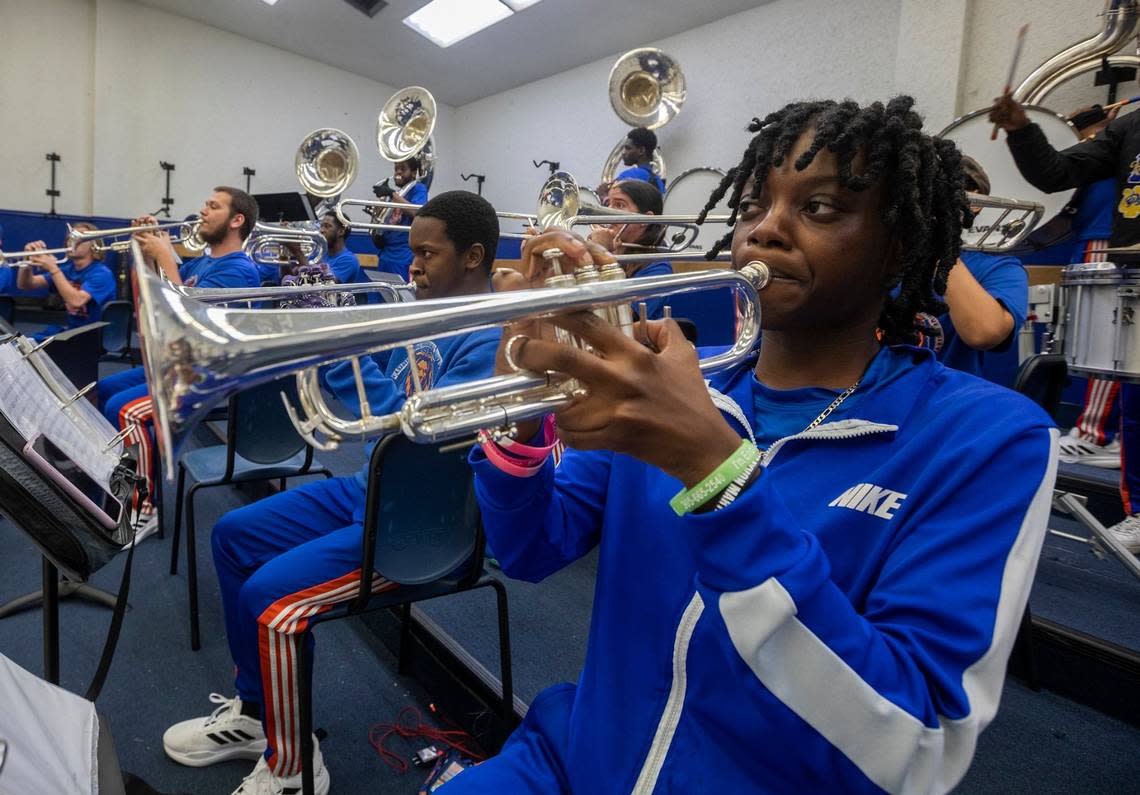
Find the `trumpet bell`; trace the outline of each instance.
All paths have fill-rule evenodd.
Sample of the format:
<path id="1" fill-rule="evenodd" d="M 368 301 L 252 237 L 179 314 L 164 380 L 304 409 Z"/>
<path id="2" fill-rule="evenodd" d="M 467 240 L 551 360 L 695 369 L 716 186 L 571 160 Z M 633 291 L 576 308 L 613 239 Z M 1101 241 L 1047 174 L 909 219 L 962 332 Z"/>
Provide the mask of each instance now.
<path id="1" fill-rule="evenodd" d="M 581 190 L 573 176 L 566 171 L 558 171 L 551 175 L 541 188 L 537 216 L 537 222 L 540 229 L 559 228 L 570 228 L 572 219 L 586 211 L 603 209 L 593 193 Z"/>
<path id="2" fill-rule="evenodd" d="M 359 165 L 359 154 L 355 142 L 345 132 L 332 128 L 323 128 L 311 132 L 301 143 L 295 157 L 295 166 L 297 178 L 303 189 L 312 195 L 327 198 L 341 194 L 355 179 Z"/>
<path id="3" fill-rule="evenodd" d="M 411 86 L 400 90 L 387 101 L 380 112 L 377 124 L 377 146 L 382 157 L 392 162 L 400 162 L 419 154 L 429 143 L 437 116 L 436 104 L 433 96 L 427 89 L 417 86 Z"/>
<path id="4" fill-rule="evenodd" d="M 654 129 L 671 121 L 679 112 L 686 99 L 685 77 L 675 59 L 656 48 L 639 48 L 626 53 L 620 57 L 611 70 L 609 81 L 609 95 L 612 107 L 621 119 L 632 126 Z"/>

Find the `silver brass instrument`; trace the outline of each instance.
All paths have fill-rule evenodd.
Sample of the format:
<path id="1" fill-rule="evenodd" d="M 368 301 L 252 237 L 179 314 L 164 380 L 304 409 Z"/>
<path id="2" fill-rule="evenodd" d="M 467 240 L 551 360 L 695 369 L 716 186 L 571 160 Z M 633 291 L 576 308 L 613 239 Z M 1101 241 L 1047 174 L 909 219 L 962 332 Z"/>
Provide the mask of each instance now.
<path id="1" fill-rule="evenodd" d="M 97 252 L 104 253 L 109 251 L 124 252 L 131 248 L 132 235 L 142 233 L 179 230 L 171 239 L 171 244 L 180 244 L 189 251 L 196 254 L 205 250 L 209 246 L 200 236 L 201 218 L 185 221 L 161 223 L 129 227 L 80 231 L 68 225 L 67 242 L 70 249 L 84 242 L 91 242 L 93 249 Z M 112 238 L 108 243 L 106 238 Z"/>
<path id="2" fill-rule="evenodd" d="M 346 227 L 371 231 L 393 230 L 407 232 L 408 226 L 375 221 L 358 221 L 350 220 L 345 211 L 348 207 L 362 207 L 367 212 L 371 210 L 417 209 L 423 205 L 405 204 L 377 199 L 341 199 L 332 210 L 342 225 Z M 511 212 L 496 212 L 496 216 L 500 218 L 518 220 L 533 226 L 537 224 L 537 215 Z M 500 238 L 525 239 L 531 236 L 524 233 L 500 232 Z"/>
<path id="3" fill-rule="evenodd" d="M 390 280 L 340 284 L 331 284 L 296 286 L 272 286 L 252 288 L 207 288 L 171 286 L 185 297 L 209 304 L 219 305 L 228 304 L 251 304 L 255 302 L 288 300 L 314 294 L 337 293 L 357 294 L 376 292 L 382 295 L 386 303 L 403 303 L 415 300 L 415 287 L 395 278 Z"/>
<path id="4" fill-rule="evenodd" d="M 288 226 L 257 222 L 241 248 L 256 264 L 271 265 L 292 265 L 295 261 L 288 246 L 299 245 L 302 255 L 308 264 L 317 264 L 325 261 L 328 253 L 327 242 L 319 230 L 296 226 Z"/>
<path id="5" fill-rule="evenodd" d="M 394 163 L 402 162 L 424 153 L 429 146 L 437 117 L 436 103 L 432 94 L 427 89 L 417 86 L 411 86 L 402 89 L 390 97 L 380 111 L 377 122 L 377 148 L 383 158 Z M 429 173 L 430 169 L 425 165 L 416 179 L 397 190 L 399 196 L 404 197 L 421 178 Z M 373 219 L 378 223 L 386 225 L 393 209 L 388 208 Z M 434 162 L 434 146 L 430 155 Z"/>
<path id="6" fill-rule="evenodd" d="M 760 328 L 758 291 L 768 283 L 768 266 L 758 263 L 738 272 L 724 269 L 631 280 L 583 279 L 583 283 L 560 288 L 521 291 L 391 305 L 360 306 L 327 310 L 268 310 L 226 309 L 195 301 L 172 289 L 146 266 L 137 243 L 133 241 L 136 299 L 149 388 L 154 401 L 159 447 L 171 473 L 177 448 L 187 432 L 215 404 L 240 390 L 296 372 L 304 420 L 289 408 L 299 429 L 317 446 L 333 445 L 346 435 L 368 435 L 401 430 L 415 440 L 442 440 L 462 437 L 479 428 L 494 428 L 546 414 L 568 401 L 575 386 L 558 381 L 556 376 L 525 373 L 487 379 L 444 390 L 426 390 L 411 398 L 397 415 L 371 416 L 364 404 L 360 421 L 347 421 L 328 410 L 318 384 L 316 365 L 413 344 L 418 341 L 466 333 L 527 319 L 547 318 L 568 312 L 618 306 L 680 292 L 729 288 L 738 295 L 738 337 L 729 351 L 701 361 L 702 370 L 708 374 L 741 362 L 757 343 Z"/>
<path id="7" fill-rule="evenodd" d="M 977 236 L 963 241 L 962 249 L 986 252 L 1006 252 L 1014 249 L 1036 228 L 1044 214 L 1044 206 L 1038 202 L 1017 200 L 972 193 L 967 193 L 970 204 L 979 211 L 970 230 Z M 1002 210 L 996 219 L 990 220 L 986 209 Z M 1011 219 L 1011 213 L 1018 213 Z"/>
<path id="8" fill-rule="evenodd" d="M 34 251 L 26 250 L 15 252 L 5 252 L 0 249 L 0 268 L 15 267 L 38 267 L 30 260 L 31 256 L 51 255 L 58 266 L 67 262 L 73 249 L 69 246 L 60 248 L 44 249 Z"/>
<path id="9" fill-rule="evenodd" d="M 671 121 L 679 112 L 686 98 L 686 85 L 684 75 L 675 59 L 656 48 L 638 48 L 623 54 L 612 67 L 608 83 L 608 91 L 611 104 L 616 114 L 630 126 L 654 129 Z"/>
<path id="10" fill-rule="evenodd" d="M 298 181 L 306 192 L 319 197 L 328 198 L 339 195 L 355 180 L 359 166 L 359 155 L 355 142 L 345 133 L 335 128 L 321 128 L 310 133 L 303 139 L 295 155 L 295 168 Z"/>

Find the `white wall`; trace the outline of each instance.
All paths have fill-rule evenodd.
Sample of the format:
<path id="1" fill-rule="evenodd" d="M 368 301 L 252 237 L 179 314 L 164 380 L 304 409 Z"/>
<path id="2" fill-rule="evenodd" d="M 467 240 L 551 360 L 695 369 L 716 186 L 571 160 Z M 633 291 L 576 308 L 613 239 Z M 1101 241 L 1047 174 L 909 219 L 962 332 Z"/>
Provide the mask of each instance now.
<path id="1" fill-rule="evenodd" d="M 55 150 L 63 159 L 57 166 L 57 179 L 63 194 L 56 204 L 58 212 L 88 214 L 91 208 L 92 180 L 91 130 L 94 122 L 93 43 L 94 4 L 88 0 L 0 0 L 0 125 L 5 143 L 0 149 L 0 208 L 48 210 L 51 201 L 43 194 L 50 182 L 50 166 L 44 154 Z"/>
<path id="2" fill-rule="evenodd" d="M 642 44 L 660 47 L 679 61 L 687 79 L 688 99 L 680 115 L 657 133 L 671 174 L 696 166 L 726 167 L 737 162 L 750 137 L 745 128 L 751 117 L 803 96 L 849 96 L 865 100 L 883 96 L 884 76 L 893 76 L 900 0 L 779 0 L 666 39 Z M 614 57 L 607 58 L 464 106 L 456 110 L 460 167 L 490 175 L 483 192 L 498 208 L 532 212 L 546 171 L 533 168 L 531 160 L 556 159 L 588 187 L 597 184 L 605 157 L 630 128 L 617 118 L 609 104 L 606 87 Z"/>
<path id="3" fill-rule="evenodd" d="M 241 167 L 255 167 L 254 191 L 294 190 L 293 155 L 303 135 L 318 126 L 341 126 L 361 147 L 362 169 L 352 195 L 368 196 L 371 183 L 391 172 L 374 150 L 375 113 L 394 88 L 179 17 L 125 0 L 0 0 L 0 104 L 7 145 L 0 150 L 0 208 L 45 210 L 49 167 L 42 154 L 55 149 L 64 157 L 59 172 L 62 212 L 128 215 L 157 208 L 164 189 L 159 159 L 177 163 L 172 189 L 177 216 L 194 212 L 213 184 L 244 184 Z M 651 44 L 677 57 L 688 78 L 688 100 L 680 116 L 659 132 L 670 175 L 698 165 L 726 166 L 735 162 L 748 139 L 747 120 L 793 99 L 824 96 L 881 99 L 900 92 L 913 93 L 931 129 L 939 129 L 956 115 L 982 107 L 999 89 L 1008 68 L 1014 31 L 1025 21 L 1032 22 L 1017 79 L 1067 45 L 1100 29 L 1103 0 L 1039 0 L 1030 8 L 1018 0 L 779 0 Z M 595 184 L 606 156 L 628 129 L 609 106 L 605 84 L 615 55 L 458 108 L 441 106 L 436 135 L 439 164 L 433 192 L 463 186 L 459 172 L 487 173 L 485 193 L 502 210 L 531 211 L 546 171 L 532 167 L 531 159 L 555 159 L 588 186 Z M 1063 111 L 1104 98 L 1087 78 L 1082 86 L 1058 91 L 1049 104 Z"/>
<path id="4" fill-rule="evenodd" d="M 0 0 L 1 109 L 26 111 L 35 124 L 4 124 L 10 144 L 0 154 L 0 208 L 38 210 L 48 208 L 42 193 L 48 178 L 43 153 L 54 147 L 63 157 L 59 211 L 127 216 L 157 209 L 165 188 L 160 159 L 175 163 L 171 192 L 176 201 L 171 213 L 179 217 L 196 211 L 214 184 L 245 185 L 242 166 L 254 167 L 253 192 L 298 190 L 293 168 L 295 150 L 306 133 L 320 126 L 336 126 L 353 136 L 361 152 L 361 169 L 352 193 L 368 197 L 370 184 L 391 173 L 391 165 L 379 157 L 375 145 L 376 112 L 395 88 L 183 18 L 123 0 Z M 441 105 L 436 136 L 439 173 L 455 171 L 452 108 Z"/>

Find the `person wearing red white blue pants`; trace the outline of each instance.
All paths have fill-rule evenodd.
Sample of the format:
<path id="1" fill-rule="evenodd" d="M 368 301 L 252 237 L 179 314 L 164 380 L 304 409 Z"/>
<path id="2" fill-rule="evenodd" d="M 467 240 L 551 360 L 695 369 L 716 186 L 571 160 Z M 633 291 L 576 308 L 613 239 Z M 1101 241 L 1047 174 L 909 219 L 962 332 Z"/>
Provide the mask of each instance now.
<path id="1" fill-rule="evenodd" d="M 235 795 L 299 790 L 302 766 L 296 697 L 298 672 L 293 639 L 307 628 L 310 618 L 354 597 L 358 584 L 367 468 L 356 475 L 309 483 L 225 514 L 212 529 L 212 548 L 222 598 L 228 644 L 236 667 L 236 697 L 210 696 L 218 706 L 210 716 L 178 722 L 163 734 L 164 751 L 174 760 L 190 766 L 202 766 L 233 758 L 258 759 L 253 772 L 234 790 Z M 414 257 L 410 271 L 419 300 L 477 294 L 491 291 L 491 268 L 498 239 L 498 221 L 492 206 L 477 195 L 459 190 L 439 195 L 420 208 L 408 234 Z M 487 377 L 492 373 L 500 335 L 498 329 L 487 330 L 415 344 L 411 364 L 405 350 L 360 360 L 367 398 L 373 414 L 396 412 L 419 383 L 424 390 Z M 360 410 L 351 362 L 342 362 L 325 373 L 325 385 L 358 417 Z M 320 795 L 329 791 L 330 776 L 319 749 L 314 746 L 314 789 Z M 396 587 L 373 573 L 374 592 Z"/>

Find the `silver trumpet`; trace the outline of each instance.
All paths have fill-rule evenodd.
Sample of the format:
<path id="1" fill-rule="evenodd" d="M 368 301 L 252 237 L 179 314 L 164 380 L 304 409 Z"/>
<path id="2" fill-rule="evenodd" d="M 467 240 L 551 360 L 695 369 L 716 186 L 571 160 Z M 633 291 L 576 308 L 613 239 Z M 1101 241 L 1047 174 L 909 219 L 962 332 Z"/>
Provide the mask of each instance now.
<path id="1" fill-rule="evenodd" d="M 222 308 L 191 299 L 168 286 L 146 266 L 137 242 L 133 242 L 136 300 L 149 390 L 154 403 L 156 433 L 168 472 L 172 474 L 177 450 L 188 431 L 217 403 L 242 390 L 296 372 L 303 416 L 286 403 L 299 431 L 317 447 L 333 446 L 345 436 L 365 436 L 402 431 L 417 442 L 464 438 L 479 429 L 509 429 L 513 423 L 541 416 L 570 401 L 578 385 L 554 374 L 520 373 L 415 394 L 396 415 L 372 416 L 362 400 L 362 419 L 347 421 L 328 409 L 319 387 L 318 365 L 386 350 L 411 347 L 415 342 L 473 332 L 523 320 L 547 318 L 580 310 L 628 309 L 630 303 L 678 293 L 730 288 L 737 295 L 737 339 L 728 351 L 699 362 L 706 375 L 742 362 L 758 341 L 760 329 L 759 291 L 769 282 L 768 265 L 753 262 L 739 272 L 722 269 L 640 279 L 601 278 L 596 274 L 555 275 L 548 282 L 568 286 L 399 304 L 326 309 L 259 310 Z"/>
<path id="2" fill-rule="evenodd" d="M 265 301 L 277 301 L 328 293 L 336 294 L 345 293 L 355 294 L 377 292 L 383 296 L 386 303 L 405 303 L 415 300 L 415 284 L 409 284 L 397 279 L 356 283 L 291 286 L 273 286 L 253 288 L 204 288 L 177 286 L 171 287 L 185 297 L 208 304 L 218 305 L 243 304 Z"/>
<path id="3" fill-rule="evenodd" d="M 328 251 L 327 242 L 319 230 L 296 226 L 288 226 L 257 222 L 243 245 L 243 250 L 256 264 L 273 265 L 292 265 L 295 261 L 289 247 L 293 245 L 299 246 L 302 255 L 309 264 L 315 265 L 326 260 Z"/>
<path id="4" fill-rule="evenodd" d="M 171 238 L 171 244 L 180 244 L 189 251 L 196 254 L 205 250 L 208 245 L 200 236 L 201 218 L 193 220 L 127 227 L 84 231 L 75 230 L 68 224 L 67 242 L 70 249 L 84 242 L 91 242 L 94 251 L 104 253 L 109 251 L 124 252 L 131 249 L 132 235 L 139 233 L 164 231 L 169 232 L 178 231 Z"/>
<path id="5" fill-rule="evenodd" d="M 37 267 L 35 262 L 30 261 L 31 256 L 51 255 L 58 266 L 67 262 L 73 249 L 69 246 L 59 248 L 35 250 L 26 250 L 15 252 L 7 252 L 0 250 L 0 268 L 15 267 Z"/>

